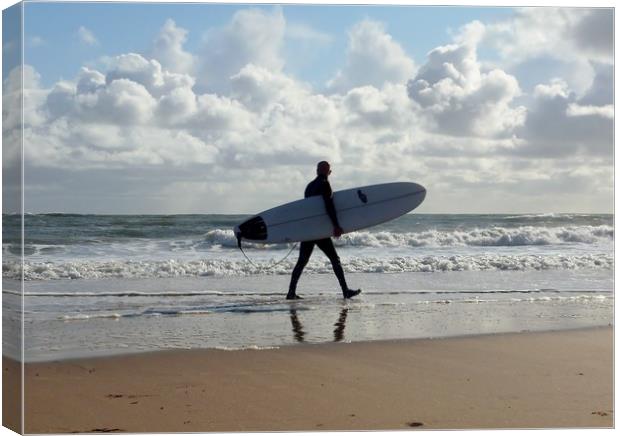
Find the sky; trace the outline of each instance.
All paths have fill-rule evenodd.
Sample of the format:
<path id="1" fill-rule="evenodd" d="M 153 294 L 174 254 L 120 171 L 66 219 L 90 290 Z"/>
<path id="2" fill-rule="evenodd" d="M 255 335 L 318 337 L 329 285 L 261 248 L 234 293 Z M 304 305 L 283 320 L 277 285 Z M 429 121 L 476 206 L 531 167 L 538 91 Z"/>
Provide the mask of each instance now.
<path id="1" fill-rule="evenodd" d="M 613 9 L 598 8 L 507 8 L 469 7 L 79 3 L 28 3 L 24 7 L 24 62 L 21 68 L 15 9 L 3 12 L 3 100 L 4 172 L 10 177 L 19 157 L 6 151 L 19 142 L 19 103 L 23 77 L 25 211 L 32 213 L 254 213 L 301 197 L 320 160 L 331 161 L 333 190 L 390 181 L 412 181 L 425 185 L 428 193 L 419 213 L 609 213 L 613 211 Z M 16 206 L 5 200 L 5 212 Z"/>

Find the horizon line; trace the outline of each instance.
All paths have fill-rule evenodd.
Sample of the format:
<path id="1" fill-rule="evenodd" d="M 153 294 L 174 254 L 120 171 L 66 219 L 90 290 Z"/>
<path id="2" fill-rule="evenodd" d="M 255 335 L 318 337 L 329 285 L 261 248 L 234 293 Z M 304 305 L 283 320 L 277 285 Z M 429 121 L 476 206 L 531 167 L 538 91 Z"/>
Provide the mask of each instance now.
<path id="1" fill-rule="evenodd" d="M 228 213 L 220 212 L 211 212 L 169 213 L 118 213 L 108 212 L 104 213 L 90 212 L 23 212 L 2 212 L 2 215 L 55 215 L 79 215 L 86 216 L 90 215 L 111 216 L 117 215 L 132 216 L 177 216 L 200 215 L 258 215 L 258 213 L 254 213 L 232 212 Z M 614 215 L 614 212 L 590 212 L 574 211 L 572 212 L 410 212 L 403 215 L 494 215 Z"/>

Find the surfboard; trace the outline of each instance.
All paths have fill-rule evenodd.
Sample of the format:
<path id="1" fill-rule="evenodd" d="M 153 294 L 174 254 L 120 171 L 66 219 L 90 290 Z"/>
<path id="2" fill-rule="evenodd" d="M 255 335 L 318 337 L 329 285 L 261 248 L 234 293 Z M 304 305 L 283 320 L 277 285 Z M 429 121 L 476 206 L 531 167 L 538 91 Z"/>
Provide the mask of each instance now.
<path id="1" fill-rule="evenodd" d="M 234 227 L 234 231 L 239 242 L 243 239 L 255 242 L 268 243 L 278 243 L 297 242 L 327 238 L 333 235 L 333 225 L 326 211 L 324 200 L 321 196 L 314 196 L 281 205 L 261 212 Z M 393 182 L 366 186 L 333 192 L 333 200 L 339 222 L 345 233 L 363 229 L 392 220 L 418 207 L 426 197 L 426 189 L 417 183 L 405 182 Z"/>

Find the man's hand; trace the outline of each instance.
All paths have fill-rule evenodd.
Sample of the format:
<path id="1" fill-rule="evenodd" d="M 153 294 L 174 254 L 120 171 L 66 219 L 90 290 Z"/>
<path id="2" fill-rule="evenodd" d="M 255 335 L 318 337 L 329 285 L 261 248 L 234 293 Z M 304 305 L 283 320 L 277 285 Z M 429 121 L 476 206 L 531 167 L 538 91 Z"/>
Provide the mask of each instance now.
<path id="1" fill-rule="evenodd" d="M 334 236 L 337 238 L 339 238 L 344 232 L 342 228 L 338 226 L 335 226 L 334 229 Z"/>

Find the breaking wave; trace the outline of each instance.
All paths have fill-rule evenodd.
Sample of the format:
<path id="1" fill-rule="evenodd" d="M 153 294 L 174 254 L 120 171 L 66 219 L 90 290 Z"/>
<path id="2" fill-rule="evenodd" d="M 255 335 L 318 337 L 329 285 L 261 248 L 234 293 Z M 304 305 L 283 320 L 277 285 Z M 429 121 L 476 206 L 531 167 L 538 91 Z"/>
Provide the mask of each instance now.
<path id="1" fill-rule="evenodd" d="M 244 276 L 258 274 L 290 274 L 295 262 L 288 260 L 279 264 L 269 262 L 256 266 L 242 260 L 148 261 L 124 261 L 98 261 L 60 262 L 28 262 L 24 264 L 24 279 L 29 280 L 126 278 L 160 278 L 202 276 Z M 488 270 L 513 270 L 517 271 L 571 269 L 612 269 L 614 259 L 612 254 L 556 255 L 511 255 L 486 254 L 482 255 L 435 256 L 382 258 L 368 257 L 357 257 L 347 258 L 343 266 L 347 272 L 395 273 L 405 272 L 483 271 Z M 312 273 L 333 273 L 330 262 L 312 259 L 304 271 Z M 5 262 L 3 266 L 3 277 L 18 280 L 21 276 L 20 262 Z"/>
<path id="2" fill-rule="evenodd" d="M 528 246 L 582 243 L 587 244 L 605 243 L 613 241 L 615 231 L 611 225 L 596 226 L 539 227 L 525 226 L 512 228 L 508 227 L 494 227 L 490 228 L 446 231 L 432 230 L 402 233 L 385 231 L 373 232 L 362 231 L 349 233 L 334 241 L 336 246 L 383 247 L 419 247 L 423 246 L 434 247 L 467 246 L 488 247 L 513 246 Z M 230 248 L 237 248 L 237 242 L 231 230 L 216 229 L 208 232 L 200 243 L 203 249 L 214 245 Z M 244 247 L 264 249 L 282 248 L 282 245 L 267 245 L 244 242 Z"/>
<path id="3" fill-rule="evenodd" d="M 413 232 L 383 231 L 360 231 L 348 233 L 334 240 L 335 246 L 347 248 L 432 248 L 469 247 L 525 247 L 529 246 L 548 247 L 572 245 L 591 246 L 604 246 L 605 250 L 611 247 L 614 237 L 614 227 L 609 225 L 587 226 L 539 227 L 534 226 L 504 227 L 491 227 L 447 230 L 430 229 Z M 156 259 L 176 258 L 178 253 L 192 256 L 196 253 L 217 251 L 223 253 L 237 250 L 237 241 L 232 230 L 217 228 L 191 239 L 151 239 L 137 238 L 120 241 L 101 241 L 85 243 L 73 243 L 66 241 L 52 244 L 27 242 L 23 248 L 26 259 L 35 257 L 52 260 L 59 257 L 88 259 L 99 258 L 129 258 L 135 255 L 143 257 L 145 253 L 153 253 Z M 262 251 L 277 251 L 291 248 L 294 244 L 265 244 L 243 241 L 243 249 Z M 16 260 L 21 254 L 21 246 L 5 243 L 3 247 L 4 260 Z"/>

